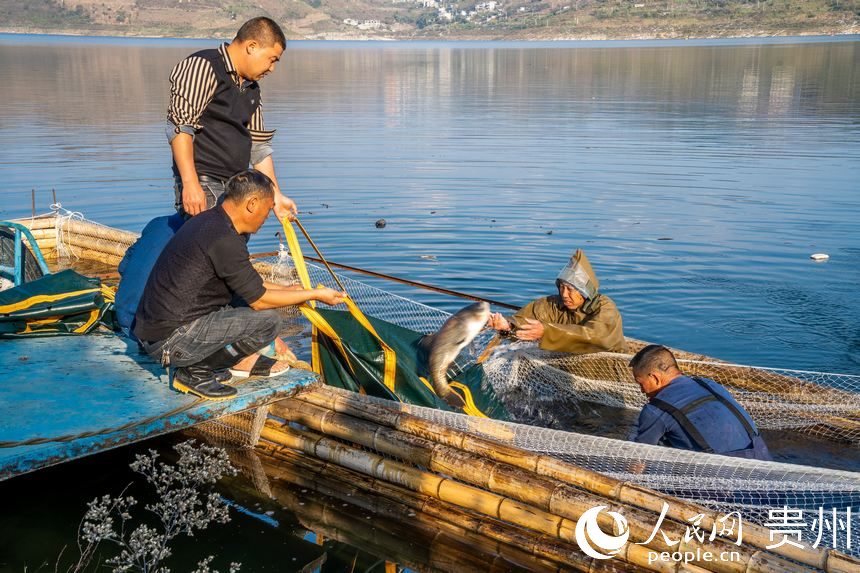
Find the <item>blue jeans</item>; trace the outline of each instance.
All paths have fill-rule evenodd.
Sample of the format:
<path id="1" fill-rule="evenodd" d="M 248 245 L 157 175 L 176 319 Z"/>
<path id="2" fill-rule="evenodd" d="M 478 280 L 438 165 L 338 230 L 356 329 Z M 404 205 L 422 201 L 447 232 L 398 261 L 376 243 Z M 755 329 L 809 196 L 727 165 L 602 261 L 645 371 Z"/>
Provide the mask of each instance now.
<path id="1" fill-rule="evenodd" d="M 216 205 L 224 192 L 226 182 L 218 179 L 207 176 L 199 176 L 199 181 L 204 193 L 206 201 L 205 209 L 210 209 Z M 175 177 L 174 181 L 175 199 L 175 208 L 178 213 L 184 216 L 186 215 L 182 202 L 182 192 L 183 186 L 180 178 Z"/>
<path id="2" fill-rule="evenodd" d="M 272 343 L 284 327 L 282 317 L 275 310 L 256 311 L 248 307 L 232 307 L 228 306 L 200 318 L 178 328 L 165 340 L 142 344 L 147 353 L 164 366 L 183 367 L 198 364 L 217 352 L 226 349 L 235 355 L 235 362 L 224 367 L 231 366 L 243 358 L 260 350 Z"/>

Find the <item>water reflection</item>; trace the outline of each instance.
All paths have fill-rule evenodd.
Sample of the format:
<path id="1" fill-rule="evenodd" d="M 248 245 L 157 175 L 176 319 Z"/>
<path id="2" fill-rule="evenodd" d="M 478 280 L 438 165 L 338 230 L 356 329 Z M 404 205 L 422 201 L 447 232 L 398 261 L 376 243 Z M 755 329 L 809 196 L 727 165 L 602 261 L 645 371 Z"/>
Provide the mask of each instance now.
<path id="1" fill-rule="evenodd" d="M 277 71 L 263 82 L 266 123 L 277 130 L 275 159 L 282 185 L 298 200 L 306 227 L 333 260 L 521 304 L 544 293 L 572 249 L 585 246 L 607 292 L 620 306 L 628 334 L 738 361 L 780 367 L 857 372 L 860 305 L 852 294 L 860 278 L 860 216 L 859 41 L 780 43 L 719 42 L 538 44 L 474 43 L 292 43 Z M 0 76 L 6 92 L 0 116 L 1 217 L 27 215 L 32 187 L 44 206 L 53 187 L 63 204 L 101 222 L 133 230 L 172 207 L 170 159 L 163 132 L 169 70 L 182 57 L 215 42 L 104 40 L 24 40 L 0 37 Z M 277 225 L 269 222 L 252 246 L 271 251 Z M 822 266 L 809 263 L 808 254 L 829 251 L 832 260 Z M 379 217 L 390 221 L 383 231 L 372 226 Z M 427 293 L 422 302 L 449 305 Z"/>
<path id="2" fill-rule="evenodd" d="M 408 43 L 369 49 L 321 49 L 306 42 L 292 42 L 278 71 L 264 81 L 268 105 L 279 112 L 286 100 L 297 111 L 327 110 L 353 113 L 372 112 L 381 106 L 386 115 L 398 115 L 438 100 L 465 94 L 479 102 L 506 103 L 507 111 L 529 115 L 567 109 L 576 102 L 591 110 L 603 107 L 606 101 L 653 106 L 655 111 L 668 111 L 673 104 L 726 105 L 748 115 L 783 115 L 794 112 L 828 115 L 840 110 L 849 115 L 856 110 L 857 42 L 786 45 L 715 46 L 639 48 L 449 48 L 440 43 L 432 48 L 411 48 Z M 181 41 L 167 48 L 157 42 L 126 45 L 120 40 L 111 45 L 81 43 L 16 43 L 13 36 L 5 36 L 0 44 L 0 61 L 6 94 L 2 121 L 27 125 L 44 122 L 62 125 L 107 128 L 161 119 L 167 100 L 167 75 L 176 62 L 193 51 L 216 45 L 217 41 Z M 516 103 L 542 101 L 541 109 Z"/>

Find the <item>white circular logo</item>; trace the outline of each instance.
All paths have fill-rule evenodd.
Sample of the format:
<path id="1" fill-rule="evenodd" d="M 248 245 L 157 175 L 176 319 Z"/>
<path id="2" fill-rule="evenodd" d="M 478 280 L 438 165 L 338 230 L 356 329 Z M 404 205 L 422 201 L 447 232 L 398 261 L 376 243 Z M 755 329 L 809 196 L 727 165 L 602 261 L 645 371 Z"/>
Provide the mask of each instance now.
<path id="1" fill-rule="evenodd" d="M 608 535 L 601 530 L 598 524 L 598 516 L 602 510 L 606 509 L 606 506 L 598 506 L 585 511 L 577 522 L 575 529 L 575 538 L 581 550 L 590 557 L 597 559 L 611 559 L 626 543 L 629 536 L 629 526 L 625 517 L 616 512 L 606 511 L 614 520 L 616 528 L 621 534 L 617 536 Z"/>

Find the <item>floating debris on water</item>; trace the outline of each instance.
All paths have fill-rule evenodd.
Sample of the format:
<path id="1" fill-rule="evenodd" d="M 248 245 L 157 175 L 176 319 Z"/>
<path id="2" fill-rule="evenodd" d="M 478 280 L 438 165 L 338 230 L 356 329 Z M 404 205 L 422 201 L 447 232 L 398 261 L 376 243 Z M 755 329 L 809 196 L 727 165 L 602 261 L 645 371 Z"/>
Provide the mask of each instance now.
<path id="1" fill-rule="evenodd" d="M 382 228 L 386 227 L 387 223 L 385 219 L 380 219 L 375 222 L 376 229 L 377 228 Z"/>
<path id="2" fill-rule="evenodd" d="M 436 255 L 420 255 L 420 257 L 421 259 L 434 261 L 438 260 Z"/>
<path id="3" fill-rule="evenodd" d="M 825 261 L 829 259 L 830 258 L 828 254 L 824 253 L 815 253 L 811 255 L 810 254 L 810 258 L 815 261 Z"/>
<path id="4" fill-rule="evenodd" d="M 669 241 L 674 240 L 670 237 L 661 237 L 656 240 L 660 241 Z"/>

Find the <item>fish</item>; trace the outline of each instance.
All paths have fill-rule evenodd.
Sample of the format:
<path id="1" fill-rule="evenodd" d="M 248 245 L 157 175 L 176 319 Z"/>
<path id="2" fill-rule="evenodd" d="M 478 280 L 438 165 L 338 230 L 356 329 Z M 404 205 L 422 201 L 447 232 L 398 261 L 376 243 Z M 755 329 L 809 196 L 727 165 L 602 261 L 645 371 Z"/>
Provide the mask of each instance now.
<path id="1" fill-rule="evenodd" d="M 419 346 L 427 358 L 427 364 L 434 392 L 452 407 L 462 409 L 465 405 L 463 398 L 452 390 L 447 380 L 447 371 L 451 364 L 457 357 L 463 348 L 470 344 L 473 340 L 485 326 L 490 316 L 490 305 L 486 302 L 479 302 L 464 307 L 448 318 L 442 326 L 436 333 L 424 336 L 419 342 Z"/>

